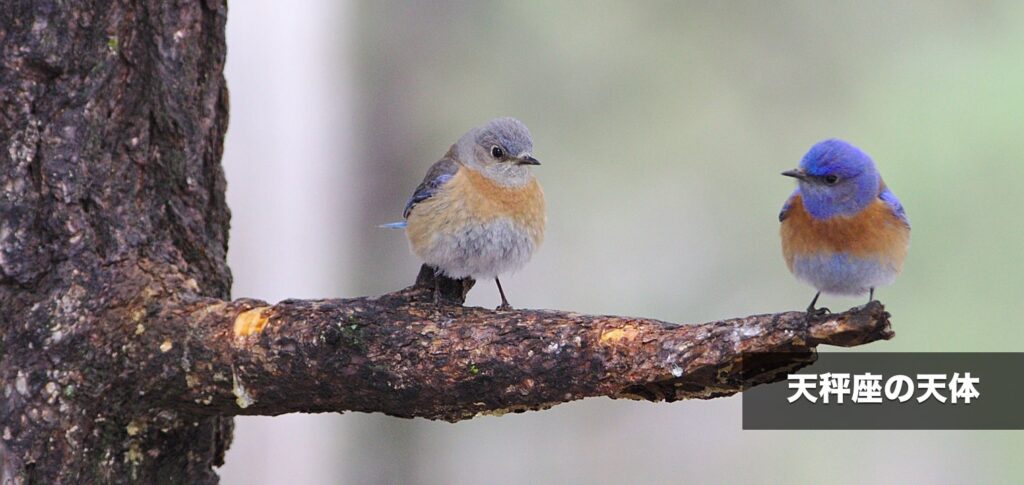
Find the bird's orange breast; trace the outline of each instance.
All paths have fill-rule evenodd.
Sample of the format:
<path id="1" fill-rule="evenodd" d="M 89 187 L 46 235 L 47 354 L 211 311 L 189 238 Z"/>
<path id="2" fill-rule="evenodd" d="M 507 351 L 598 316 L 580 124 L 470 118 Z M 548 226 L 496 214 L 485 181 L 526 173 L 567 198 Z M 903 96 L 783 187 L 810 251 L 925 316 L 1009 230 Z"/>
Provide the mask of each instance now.
<path id="1" fill-rule="evenodd" d="M 790 204 L 790 208 L 781 226 L 781 233 L 784 256 L 791 270 L 796 256 L 807 256 L 825 253 L 844 253 L 864 259 L 875 259 L 901 266 L 907 254 L 910 230 L 885 202 L 878 199 L 854 216 L 838 216 L 825 220 L 814 219 L 806 210 L 800 195 L 795 195 Z"/>
<path id="2" fill-rule="evenodd" d="M 458 172 L 464 175 L 460 180 L 453 180 L 453 196 L 465 200 L 472 217 L 485 221 L 503 217 L 511 219 L 524 228 L 543 227 L 545 219 L 545 201 L 542 189 L 536 177 L 523 187 L 508 187 L 500 185 L 474 170 L 464 169 Z"/>
<path id="3" fill-rule="evenodd" d="M 545 212 L 545 200 L 541 186 L 535 178 L 522 187 L 508 187 L 495 183 L 477 171 L 465 167 L 461 167 L 436 195 L 416 205 L 412 210 L 408 219 L 407 233 L 414 249 L 428 246 L 435 234 L 457 232 L 471 224 L 486 224 L 502 218 L 510 220 L 520 229 L 528 233 L 535 246 L 539 246 L 543 238 L 546 219 Z"/>

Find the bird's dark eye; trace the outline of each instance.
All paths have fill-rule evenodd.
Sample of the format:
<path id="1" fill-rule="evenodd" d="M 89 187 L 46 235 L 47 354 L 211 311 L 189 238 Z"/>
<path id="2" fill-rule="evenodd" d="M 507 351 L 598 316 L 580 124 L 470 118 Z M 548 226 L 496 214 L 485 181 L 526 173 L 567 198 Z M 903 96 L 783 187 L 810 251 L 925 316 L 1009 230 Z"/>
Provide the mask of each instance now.
<path id="1" fill-rule="evenodd" d="M 834 185 L 839 181 L 839 177 L 835 175 L 828 175 L 824 177 L 824 180 L 827 185 Z"/>
<path id="2" fill-rule="evenodd" d="M 490 152 L 493 158 L 499 159 L 503 157 L 505 153 L 504 154 L 504 150 L 500 147 L 495 145 L 491 147 L 491 148 Z"/>

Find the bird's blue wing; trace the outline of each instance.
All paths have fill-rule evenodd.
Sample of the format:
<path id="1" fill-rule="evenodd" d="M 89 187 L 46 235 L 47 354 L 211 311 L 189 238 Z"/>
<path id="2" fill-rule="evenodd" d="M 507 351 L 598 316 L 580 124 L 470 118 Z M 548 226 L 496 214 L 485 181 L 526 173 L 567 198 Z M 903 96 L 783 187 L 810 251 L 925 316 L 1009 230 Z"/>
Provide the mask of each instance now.
<path id="1" fill-rule="evenodd" d="M 408 218 L 411 211 L 415 205 L 432 197 L 455 175 L 459 168 L 459 164 L 453 160 L 445 158 L 432 165 L 426 176 L 416 189 L 406 205 L 403 214 L 403 218 Z"/>
<path id="2" fill-rule="evenodd" d="M 886 203 L 896 216 L 905 224 L 907 228 L 910 228 L 910 223 L 902 204 L 893 192 L 883 185 L 882 189 L 879 194 L 879 199 Z"/>
<path id="3" fill-rule="evenodd" d="M 792 207 L 795 198 L 799 193 L 799 189 L 796 189 L 790 197 L 786 201 L 780 212 L 778 217 L 780 222 L 784 221 Z"/>

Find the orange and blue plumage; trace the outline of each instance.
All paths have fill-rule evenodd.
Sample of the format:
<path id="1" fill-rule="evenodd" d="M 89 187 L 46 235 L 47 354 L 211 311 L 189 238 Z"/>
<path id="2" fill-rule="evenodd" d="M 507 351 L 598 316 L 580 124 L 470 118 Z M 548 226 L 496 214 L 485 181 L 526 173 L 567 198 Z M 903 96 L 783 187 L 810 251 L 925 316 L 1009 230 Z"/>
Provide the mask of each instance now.
<path id="1" fill-rule="evenodd" d="M 543 239 L 546 220 L 544 195 L 539 183 L 529 168 L 540 163 L 532 155 L 533 146 L 531 135 L 524 124 L 512 118 L 499 118 L 469 131 L 456 142 L 442 159 L 433 165 L 406 205 L 403 215 L 405 221 L 384 225 L 391 228 L 405 228 L 413 252 L 426 263 L 450 278 L 495 279 L 502 301 L 501 309 L 510 308 L 498 279 L 499 275 L 520 269 L 526 264 Z"/>
<path id="2" fill-rule="evenodd" d="M 910 224 L 902 205 L 894 193 L 887 188 L 871 157 L 845 141 L 832 139 L 815 144 L 803 158 L 798 169 L 787 171 L 782 174 L 799 179 L 798 187 L 787 201 L 780 214 L 782 247 L 788 268 L 800 279 L 814 286 L 818 292 L 807 311 L 817 313 L 828 310 L 814 308 L 820 293 L 848 295 L 873 294 L 876 287 L 891 284 L 900 273 L 909 248 Z"/>

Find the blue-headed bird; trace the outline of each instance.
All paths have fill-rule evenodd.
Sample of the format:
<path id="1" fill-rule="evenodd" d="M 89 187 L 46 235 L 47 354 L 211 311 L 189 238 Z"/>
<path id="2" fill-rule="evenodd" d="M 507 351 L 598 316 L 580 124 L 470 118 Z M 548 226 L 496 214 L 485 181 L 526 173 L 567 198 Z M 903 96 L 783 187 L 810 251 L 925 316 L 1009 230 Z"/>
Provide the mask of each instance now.
<path id="1" fill-rule="evenodd" d="M 873 300 L 875 287 L 891 284 L 901 271 L 908 251 L 910 239 L 910 224 L 903 207 L 895 195 L 886 185 L 871 158 L 856 147 L 842 140 L 830 139 L 814 145 L 802 159 L 799 168 L 782 173 L 786 176 L 798 179 L 798 187 L 785 204 L 780 214 L 782 247 L 786 263 L 793 274 L 818 290 L 807 311 L 817 315 L 828 312 L 827 308 L 815 309 L 820 294 L 859 295 L 869 293 L 869 301 Z"/>

